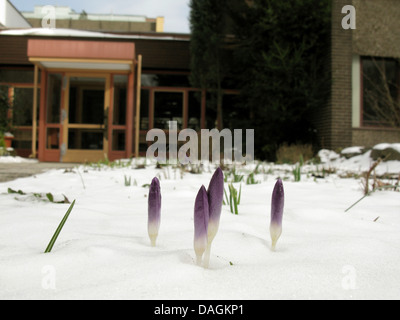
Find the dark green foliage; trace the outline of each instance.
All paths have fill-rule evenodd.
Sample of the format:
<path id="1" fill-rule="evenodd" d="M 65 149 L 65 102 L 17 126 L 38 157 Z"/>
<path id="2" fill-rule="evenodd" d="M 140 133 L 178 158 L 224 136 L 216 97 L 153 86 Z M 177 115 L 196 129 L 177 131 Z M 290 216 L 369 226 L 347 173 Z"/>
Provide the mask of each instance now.
<path id="1" fill-rule="evenodd" d="M 222 121 L 222 99 L 223 95 L 222 88 L 222 84 L 230 66 L 228 57 L 229 51 L 227 50 L 225 41 L 227 33 L 227 9 L 229 1 L 225 0 L 190 0 L 191 13 L 190 15 L 191 35 L 191 82 L 193 86 L 209 90 L 211 97 L 210 103 L 212 104 L 212 108 L 216 111 L 216 119 L 220 130 L 223 126 Z"/>
<path id="2" fill-rule="evenodd" d="M 8 194 L 14 194 L 25 195 L 25 193 L 21 190 L 19 190 L 17 191 L 10 188 L 8 188 Z"/>
<path id="3" fill-rule="evenodd" d="M 53 194 L 51 193 L 44 194 L 40 193 L 30 193 L 28 194 L 20 190 L 17 191 L 11 188 L 8 188 L 8 194 L 14 194 L 26 196 L 32 196 L 37 199 L 42 200 L 47 200 L 52 203 L 59 204 L 69 204 L 70 202 L 66 196 L 64 195 L 63 194 L 64 199 L 60 201 L 55 201 Z"/>
<path id="4" fill-rule="evenodd" d="M 192 85 L 209 89 L 214 92 L 219 92 L 221 83 L 227 84 L 229 79 L 242 90 L 234 106 L 224 107 L 230 111 L 229 118 L 224 113 L 224 126 L 255 129 L 255 138 L 256 156 L 262 159 L 275 160 L 276 149 L 284 143 L 316 143 L 315 119 L 317 110 L 326 106 L 329 95 L 330 83 L 329 60 L 330 54 L 331 0 L 254 0 L 252 5 L 248 6 L 244 0 L 231 1 L 191 0 L 192 56 Z M 220 97 L 217 93 L 215 107 L 218 117 L 222 111 Z"/>
<path id="5" fill-rule="evenodd" d="M 8 113 L 11 107 L 9 103 L 8 96 L 8 87 L 4 86 L 1 86 L 0 89 L 0 135 L 11 130 L 11 122 L 8 116 Z"/>
<path id="6" fill-rule="evenodd" d="M 256 133 L 256 148 L 258 152 L 257 156 L 273 160 L 278 146 L 285 142 L 290 143 L 315 143 L 315 129 L 313 122 L 314 112 L 325 105 L 329 95 L 330 79 L 328 64 L 330 41 L 330 0 L 294 0 L 290 1 L 270 0 L 255 0 L 253 7 L 249 8 L 244 15 L 235 15 L 239 27 L 237 31 L 241 44 L 235 54 L 239 65 L 243 67 L 242 77 L 243 85 L 242 95 L 244 103 L 255 113 L 254 122 Z"/>

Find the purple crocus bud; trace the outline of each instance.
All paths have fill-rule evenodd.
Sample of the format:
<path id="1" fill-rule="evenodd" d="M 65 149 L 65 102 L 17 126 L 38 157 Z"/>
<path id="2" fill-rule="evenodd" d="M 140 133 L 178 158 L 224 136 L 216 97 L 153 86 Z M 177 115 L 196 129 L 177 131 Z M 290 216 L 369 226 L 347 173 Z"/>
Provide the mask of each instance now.
<path id="1" fill-rule="evenodd" d="M 208 196 L 206 190 L 204 186 L 202 186 L 198 193 L 195 201 L 194 214 L 194 248 L 196 255 L 198 265 L 201 265 L 203 255 L 207 247 L 208 239 L 209 210 Z"/>
<path id="2" fill-rule="evenodd" d="M 271 209 L 271 216 L 270 233 L 272 241 L 272 250 L 274 251 L 278 240 L 282 233 L 282 224 L 284 205 L 284 190 L 282 180 L 279 178 L 275 185 L 272 196 Z"/>
<path id="3" fill-rule="evenodd" d="M 211 246 L 212 242 L 217 234 L 219 227 L 222 208 L 224 191 L 224 176 L 223 172 L 221 168 L 217 168 L 211 179 L 208 189 L 207 194 L 208 194 L 209 210 L 210 215 L 209 219 L 208 230 L 208 239 L 207 248 L 205 256 L 204 267 L 208 268 L 210 258 Z"/>
<path id="4" fill-rule="evenodd" d="M 210 182 L 207 193 L 208 193 L 209 209 L 210 216 L 208 232 L 209 242 L 212 242 L 217 233 L 219 226 L 221 213 L 222 209 L 224 190 L 224 177 L 222 169 L 218 168 L 215 172 Z"/>
<path id="5" fill-rule="evenodd" d="M 148 201 L 148 232 L 151 242 L 151 244 L 154 248 L 156 245 L 156 239 L 157 239 L 160 226 L 161 216 L 161 196 L 160 183 L 157 177 L 152 180 L 149 192 Z"/>

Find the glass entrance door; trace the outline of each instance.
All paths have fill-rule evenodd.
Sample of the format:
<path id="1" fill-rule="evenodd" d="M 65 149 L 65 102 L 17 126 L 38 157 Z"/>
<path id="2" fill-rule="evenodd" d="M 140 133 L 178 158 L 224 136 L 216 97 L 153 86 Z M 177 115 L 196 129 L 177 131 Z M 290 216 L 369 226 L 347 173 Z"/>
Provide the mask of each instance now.
<path id="1" fill-rule="evenodd" d="M 63 120 L 64 149 L 63 162 L 96 162 L 105 158 L 108 154 L 108 106 L 110 99 L 110 82 L 109 75 L 89 75 L 67 74 L 67 84 L 65 109 L 62 116 Z"/>

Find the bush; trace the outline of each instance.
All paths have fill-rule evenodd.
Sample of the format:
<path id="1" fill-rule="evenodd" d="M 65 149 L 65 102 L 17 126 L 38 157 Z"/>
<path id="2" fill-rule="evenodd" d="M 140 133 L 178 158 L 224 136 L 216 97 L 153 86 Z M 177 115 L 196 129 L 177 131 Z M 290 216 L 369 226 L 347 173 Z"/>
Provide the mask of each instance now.
<path id="1" fill-rule="evenodd" d="M 3 134 L 7 132 L 11 131 L 11 122 L 8 116 L 8 113 L 11 107 L 9 103 L 8 96 L 8 87 L 4 86 L 0 87 L 0 134 L 3 133 Z"/>
<path id="2" fill-rule="evenodd" d="M 292 145 L 284 144 L 279 147 L 276 154 L 277 163 L 286 163 L 293 164 L 299 162 L 301 158 L 305 162 L 313 158 L 314 154 L 312 145 L 308 144 L 294 144 Z"/>

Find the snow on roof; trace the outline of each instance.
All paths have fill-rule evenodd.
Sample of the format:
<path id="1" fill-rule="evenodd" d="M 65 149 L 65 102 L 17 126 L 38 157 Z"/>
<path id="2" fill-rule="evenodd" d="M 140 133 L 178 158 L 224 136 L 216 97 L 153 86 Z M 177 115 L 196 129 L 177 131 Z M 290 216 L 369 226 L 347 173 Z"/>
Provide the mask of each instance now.
<path id="1" fill-rule="evenodd" d="M 54 29 L 48 28 L 31 28 L 27 29 L 14 29 L 4 30 L 0 31 L 0 35 L 17 36 L 27 36 L 60 37 L 71 37 L 92 38 L 115 39 L 135 39 L 156 40 L 160 40 L 189 41 L 189 38 L 187 34 L 183 35 L 179 34 L 169 34 L 162 37 L 159 33 L 153 36 L 151 35 L 124 35 L 90 31 L 86 31 L 71 29 L 66 29 L 58 28 Z"/>

